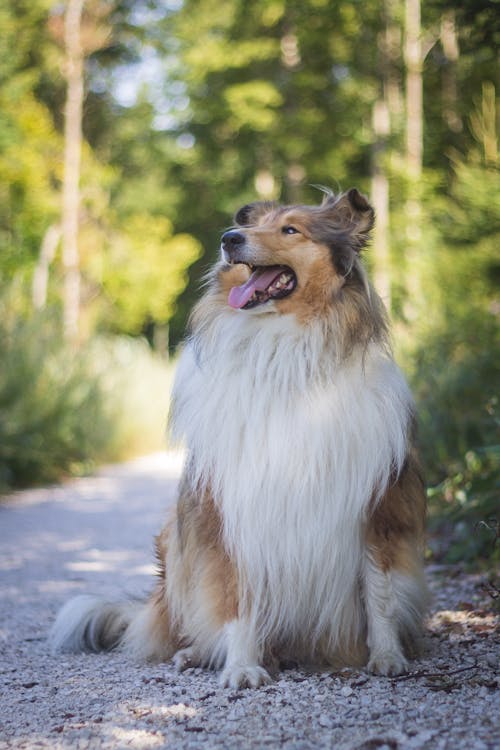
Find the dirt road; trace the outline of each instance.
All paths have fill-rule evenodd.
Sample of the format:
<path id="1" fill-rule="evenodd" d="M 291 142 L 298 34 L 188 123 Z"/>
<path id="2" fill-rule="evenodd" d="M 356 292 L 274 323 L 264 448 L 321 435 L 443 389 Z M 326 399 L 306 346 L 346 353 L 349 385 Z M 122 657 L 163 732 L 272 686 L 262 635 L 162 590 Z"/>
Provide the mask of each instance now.
<path id="1" fill-rule="evenodd" d="M 500 747 L 499 660 L 500 644 L 485 577 L 466 575 L 456 568 L 429 568 L 434 600 L 426 638 L 424 659 L 413 665 L 411 673 L 400 678 L 377 678 L 358 671 L 313 675 L 292 669 L 281 674 L 279 681 L 255 692 L 220 689 L 213 673 L 193 669 L 177 676 L 171 665 L 135 665 L 119 654 L 50 656 L 46 642 L 47 632 L 59 606 L 76 592 L 145 594 L 150 588 L 153 565 L 153 535 L 158 532 L 167 504 L 173 501 L 181 460 L 180 454 L 165 454 L 102 470 L 97 476 L 68 482 L 58 487 L 24 492 L 0 504 L 0 748 L 101 749 L 136 748 L 285 748 L 303 750 L 316 748 L 363 749 L 493 750 Z"/>

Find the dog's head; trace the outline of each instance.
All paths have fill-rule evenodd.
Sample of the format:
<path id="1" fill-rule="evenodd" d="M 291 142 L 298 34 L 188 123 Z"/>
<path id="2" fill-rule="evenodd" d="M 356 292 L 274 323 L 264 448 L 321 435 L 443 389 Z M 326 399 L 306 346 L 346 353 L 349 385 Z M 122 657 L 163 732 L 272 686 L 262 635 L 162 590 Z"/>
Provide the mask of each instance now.
<path id="1" fill-rule="evenodd" d="M 301 317 L 317 314 L 331 304 L 337 293 L 348 284 L 362 284 L 364 279 L 359 261 L 359 253 L 367 242 L 374 220 L 374 212 L 365 197 L 354 188 L 338 196 L 328 193 L 320 206 L 283 206 L 269 202 L 257 202 L 244 206 L 235 215 L 235 226 L 223 234 L 221 244 L 222 261 L 219 278 L 231 308 L 248 311 L 289 313 L 294 312 Z"/>

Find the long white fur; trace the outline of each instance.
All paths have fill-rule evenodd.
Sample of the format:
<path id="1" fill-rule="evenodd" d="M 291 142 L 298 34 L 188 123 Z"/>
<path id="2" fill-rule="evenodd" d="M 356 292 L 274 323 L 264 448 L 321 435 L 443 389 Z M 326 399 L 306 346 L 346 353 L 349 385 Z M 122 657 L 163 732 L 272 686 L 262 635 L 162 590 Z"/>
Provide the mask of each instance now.
<path id="1" fill-rule="evenodd" d="M 98 596 L 84 594 L 72 598 L 61 608 L 51 629 L 49 637 L 52 652 L 76 652 L 92 650 L 99 650 L 99 640 L 104 631 L 109 644 L 114 643 L 118 644 L 129 623 L 144 607 L 140 602 L 115 600 L 111 601 Z"/>
<path id="2" fill-rule="evenodd" d="M 319 319 L 305 329 L 290 315 L 272 315 L 273 303 L 266 305 L 265 321 L 261 312 L 220 310 L 204 323 L 203 336 L 193 338 L 181 357 L 174 388 L 173 433 L 187 442 L 193 488 L 209 484 L 222 514 L 224 541 L 237 566 L 244 619 L 258 643 L 308 640 L 310 652 L 321 639 L 332 649 L 344 647 L 362 635 L 365 625 L 359 584 L 363 572 L 362 529 L 369 503 L 384 491 L 391 477 L 399 473 L 407 453 L 409 422 L 413 404 L 405 381 L 384 345 L 372 344 L 343 360 L 336 347 L 335 331 Z"/>

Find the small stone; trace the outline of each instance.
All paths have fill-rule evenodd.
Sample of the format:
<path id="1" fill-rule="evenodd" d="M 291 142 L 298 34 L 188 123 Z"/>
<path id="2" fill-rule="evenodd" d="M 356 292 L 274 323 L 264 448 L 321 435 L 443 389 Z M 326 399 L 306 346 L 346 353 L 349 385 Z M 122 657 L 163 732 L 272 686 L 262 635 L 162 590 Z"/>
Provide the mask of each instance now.
<path id="1" fill-rule="evenodd" d="M 348 686 L 344 686 L 340 691 L 343 697 L 348 697 L 354 694 L 354 690 Z"/>
<path id="2" fill-rule="evenodd" d="M 488 653 L 485 658 L 487 665 L 495 669 L 499 667 L 499 661 L 496 655 L 492 653 Z"/>
<path id="3" fill-rule="evenodd" d="M 325 728 L 332 728 L 333 726 L 333 720 L 329 716 L 325 714 L 321 714 L 319 718 L 319 725 Z"/>

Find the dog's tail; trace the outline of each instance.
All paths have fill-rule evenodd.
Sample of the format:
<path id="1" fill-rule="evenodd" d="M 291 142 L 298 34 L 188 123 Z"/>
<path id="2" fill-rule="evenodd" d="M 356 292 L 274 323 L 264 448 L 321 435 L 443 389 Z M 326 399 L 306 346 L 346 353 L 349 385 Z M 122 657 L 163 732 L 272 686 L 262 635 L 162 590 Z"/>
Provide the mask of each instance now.
<path id="1" fill-rule="evenodd" d="M 110 601 L 93 595 L 80 595 L 68 601 L 59 612 L 49 634 L 49 642 L 53 653 L 64 652 L 76 653 L 108 651 L 118 648 L 122 649 L 138 660 L 162 660 L 171 657 L 173 649 L 166 614 L 154 599 L 125 601 Z"/>

